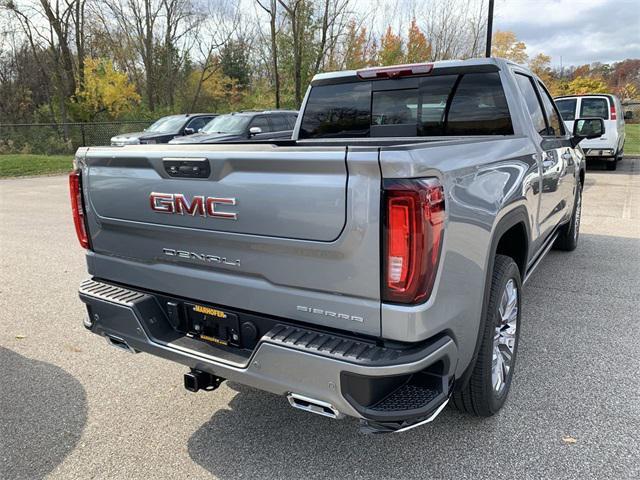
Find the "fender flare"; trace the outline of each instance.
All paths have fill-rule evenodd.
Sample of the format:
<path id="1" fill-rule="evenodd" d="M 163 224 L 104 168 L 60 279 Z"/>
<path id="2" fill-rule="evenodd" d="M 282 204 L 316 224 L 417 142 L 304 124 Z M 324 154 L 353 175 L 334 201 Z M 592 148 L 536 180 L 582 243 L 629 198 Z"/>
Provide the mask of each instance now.
<path id="1" fill-rule="evenodd" d="M 486 310 L 488 306 L 491 281 L 497 248 L 499 241 L 505 232 L 514 226 L 522 223 L 525 228 L 527 240 L 527 253 L 525 261 L 525 269 L 528 265 L 530 248 L 531 231 L 527 211 L 524 205 L 519 205 L 502 216 L 493 230 L 486 265 L 484 290 L 481 315 L 473 355 L 463 374 L 457 380 L 454 389 L 458 391 L 465 388 L 470 378 L 476 363 L 481 343 L 481 333 L 484 331 L 487 319 L 487 314 Z M 523 280 L 526 272 L 521 272 Z"/>

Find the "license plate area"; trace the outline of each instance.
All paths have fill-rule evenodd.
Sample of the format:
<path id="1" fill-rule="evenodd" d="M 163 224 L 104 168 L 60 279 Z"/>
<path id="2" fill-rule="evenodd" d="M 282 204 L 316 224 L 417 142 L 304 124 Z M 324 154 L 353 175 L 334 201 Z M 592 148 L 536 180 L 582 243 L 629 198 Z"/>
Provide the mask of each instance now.
<path id="1" fill-rule="evenodd" d="M 239 319 L 236 314 L 217 308 L 210 307 L 197 304 L 185 303 L 185 308 L 187 323 L 187 333 L 191 336 L 201 340 L 220 345 L 240 347 L 241 341 L 239 323 Z"/>

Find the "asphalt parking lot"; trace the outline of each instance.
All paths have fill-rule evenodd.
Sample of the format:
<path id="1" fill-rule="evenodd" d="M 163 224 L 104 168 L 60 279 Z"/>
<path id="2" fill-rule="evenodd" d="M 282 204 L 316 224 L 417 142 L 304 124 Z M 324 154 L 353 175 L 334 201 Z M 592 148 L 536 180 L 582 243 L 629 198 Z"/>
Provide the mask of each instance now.
<path id="1" fill-rule="evenodd" d="M 626 158 L 615 173 L 592 167 L 587 171 L 580 245 L 574 253 L 550 252 L 525 289 L 523 328 L 516 374 L 509 402 L 497 416 L 482 420 L 462 415 L 449 406 L 433 424 L 399 435 L 362 436 L 352 420 L 334 421 L 291 409 L 283 398 L 232 384 L 211 393 L 189 393 L 182 388 L 183 367 L 144 354 L 132 355 L 116 350 L 82 327 L 84 309 L 76 294 L 78 285 L 86 276 L 84 260 L 72 227 L 66 181 L 64 176 L 0 180 L 0 478 L 216 478 L 223 479 L 398 478 L 640 479 L 640 158 Z"/>

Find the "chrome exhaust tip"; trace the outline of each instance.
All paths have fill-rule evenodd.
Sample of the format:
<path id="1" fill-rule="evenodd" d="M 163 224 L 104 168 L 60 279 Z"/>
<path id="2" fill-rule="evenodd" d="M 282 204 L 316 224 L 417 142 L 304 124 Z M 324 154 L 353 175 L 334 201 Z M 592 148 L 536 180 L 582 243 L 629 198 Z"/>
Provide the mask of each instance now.
<path id="1" fill-rule="evenodd" d="M 138 353 L 138 351 L 133 348 L 123 339 L 119 337 L 109 334 L 105 334 L 105 337 L 109 345 L 110 345 L 119 349 L 124 350 L 130 353 Z"/>
<path id="2" fill-rule="evenodd" d="M 343 416 L 334 406 L 329 403 L 293 393 L 288 393 L 287 399 L 292 407 L 308 412 L 335 419 L 341 419 Z"/>

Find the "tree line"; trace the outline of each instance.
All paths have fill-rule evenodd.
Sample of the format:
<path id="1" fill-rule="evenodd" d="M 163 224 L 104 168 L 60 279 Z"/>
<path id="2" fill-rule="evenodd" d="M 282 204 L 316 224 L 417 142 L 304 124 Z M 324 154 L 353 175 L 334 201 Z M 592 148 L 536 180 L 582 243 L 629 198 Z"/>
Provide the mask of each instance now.
<path id="1" fill-rule="evenodd" d="M 487 0 L 437 0 L 411 3 L 408 9 L 406 2 L 333 0 L 0 0 L 0 123 L 88 121 L 155 118 L 166 113 L 205 111 L 221 112 L 255 108 L 298 108 L 310 79 L 319 72 L 383 65 L 482 56 L 485 48 Z M 530 65 L 558 94 L 581 88 L 601 88 L 623 93 L 623 97 L 637 96 L 639 60 L 629 60 L 611 65 L 599 64 L 561 70 L 551 67 L 551 59 L 543 54 L 528 59 L 525 45 L 510 32 L 495 32 L 493 54 Z"/>
<path id="2" fill-rule="evenodd" d="M 526 44 L 518 39 L 514 33 L 509 31 L 496 31 L 493 36 L 492 43 L 492 55 L 508 59 L 520 64 L 527 65 L 535 74 L 539 76 L 554 96 L 574 94 L 599 93 L 612 93 L 624 100 L 637 99 L 640 92 L 640 59 L 627 59 L 609 64 L 600 62 L 576 66 L 560 67 L 551 67 L 551 57 L 543 53 L 539 53 L 532 57 L 527 54 Z"/>

